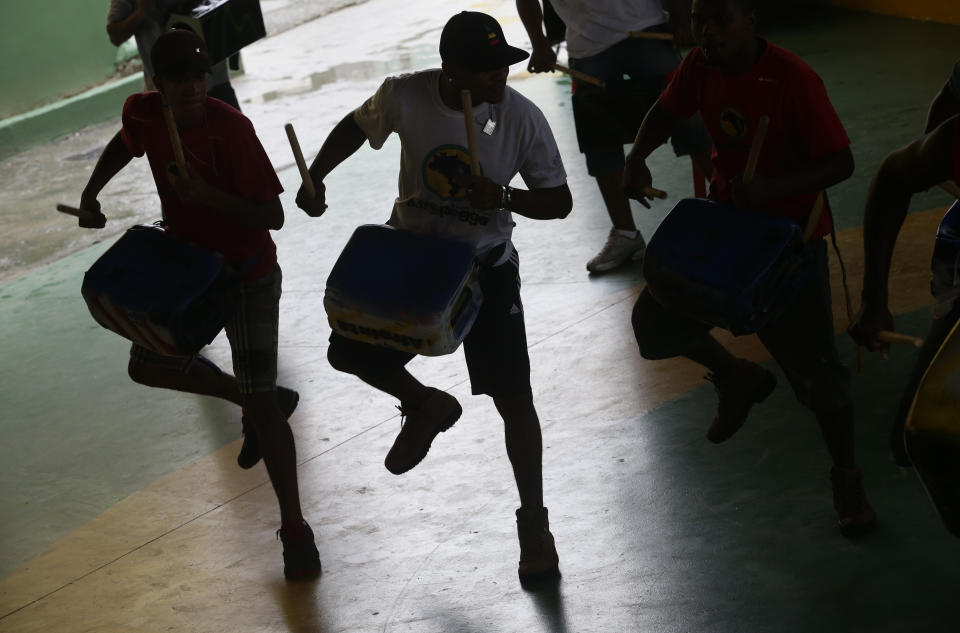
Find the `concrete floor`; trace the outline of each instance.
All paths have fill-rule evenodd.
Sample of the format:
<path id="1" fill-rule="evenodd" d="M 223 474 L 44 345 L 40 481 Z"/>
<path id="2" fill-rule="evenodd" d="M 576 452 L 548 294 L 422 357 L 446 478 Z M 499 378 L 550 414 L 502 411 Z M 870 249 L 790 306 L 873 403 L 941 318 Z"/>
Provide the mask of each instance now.
<path id="1" fill-rule="evenodd" d="M 324 280 L 355 225 L 386 219 L 394 193 L 399 147 L 393 140 L 380 153 L 365 148 L 327 179 L 330 210 L 322 219 L 308 219 L 292 204 L 298 178 L 282 140 L 282 122 L 294 121 L 307 152 L 312 154 L 334 122 L 375 87 L 381 74 L 429 66 L 442 20 L 426 2 L 405 2 L 403 18 L 389 0 L 373 0 L 256 44 L 247 56 L 248 75 L 235 86 L 281 173 L 288 224 L 275 235 L 285 276 L 281 318 L 280 381 L 299 390 L 303 399 L 291 421 L 297 440 L 304 511 L 317 534 L 325 574 L 314 583 L 287 584 L 282 577 L 275 500 L 262 465 L 245 472 L 236 468 L 239 411 L 223 402 L 138 388 L 125 378 L 126 344 L 91 321 L 78 292 L 82 273 L 108 245 L 111 238 L 0 285 L 0 402 L 4 403 L 0 535 L 0 631 L 266 631 L 327 632 L 654 631 L 658 632 L 945 631 L 955 628 L 949 607 L 956 584 L 957 542 L 942 529 L 914 473 L 893 467 L 886 453 L 886 431 L 914 353 L 898 348 L 886 364 L 870 357 L 856 381 L 860 459 L 880 522 L 874 535 L 849 543 L 833 526 L 827 460 L 814 423 L 782 384 L 733 441 L 717 448 L 702 438 L 716 401 L 701 369 L 685 362 L 642 362 L 631 339 L 629 313 L 643 280 L 635 266 L 593 279 L 582 268 L 608 232 L 599 196 L 576 151 L 566 82 L 554 77 L 514 78 L 510 82 L 544 109 L 561 146 L 577 206 L 568 220 L 553 222 L 520 221 L 514 237 L 521 255 L 534 393 L 544 430 L 545 495 L 561 558 L 562 580 L 529 592 L 516 579 L 517 546 L 512 513 L 518 503 L 496 413 L 487 399 L 471 397 L 461 354 L 412 362 L 414 374 L 460 398 L 465 414 L 414 471 L 397 478 L 384 471 L 382 460 L 400 426 L 394 401 L 329 368 L 325 358 L 328 327 L 321 306 Z M 917 134 L 927 105 L 956 57 L 957 28 L 835 12 L 770 25 L 772 39 L 805 57 L 821 74 L 854 142 L 858 174 L 831 193 L 842 229 L 839 238 L 856 297 L 861 268 L 859 223 L 866 184 L 884 154 Z M 894 263 L 894 308 L 900 331 L 922 335 L 930 318 L 926 285 L 933 232 L 947 197 L 933 192 L 917 198 Z M 378 33 L 415 32 L 392 58 L 373 45 L 361 66 L 335 62 L 332 82 L 311 80 L 348 40 L 351 23 Z M 648 236 L 677 199 L 690 194 L 689 165 L 660 150 L 654 161 L 655 182 L 672 196 L 637 218 Z M 520 41 L 510 1 L 474 4 L 502 18 L 511 41 Z M 739 355 L 770 363 L 754 337 L 726 338 Z M 104 194 L 118 209 L 136 192 L 132 179 Z M 222 336 L 210 348 L 210 357 L 227 365 L 230 352 Z M 843 335 L 837 339 L 847 363 L 857 364 L 854 346 Z M 289 59 L 290 76 L 274 79 L 269 68 Z M 846 323 L 836 279 L 838 325 Z"/>

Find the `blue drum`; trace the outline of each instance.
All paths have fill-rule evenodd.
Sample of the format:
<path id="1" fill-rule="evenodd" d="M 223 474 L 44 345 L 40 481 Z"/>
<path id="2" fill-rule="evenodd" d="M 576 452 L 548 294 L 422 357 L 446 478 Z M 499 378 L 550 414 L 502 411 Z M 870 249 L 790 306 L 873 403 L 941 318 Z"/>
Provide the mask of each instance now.
<path id="1" fill-rule="evenodd" d="M 85 273 L 81 291 L 92 316 L 103 327 L 153 351 L 166 355 L 193 355 L 214 339 L 237 308 L 241 280 L 220 255 L 183 241 L 154 226 L 139 225 L 130 228 Z"/>
<path id="2" fill-rule="evenodd" d="M 347 338 L 413 353 L 431 356 L 448 354 L 456 350 L 474 322 L 482 302 L 473 247 L 468 244 L 443 240 L 431 236 L 415 234 L 383 225 L 364 225 L 357 228 L 345 247 L 328 278 L 324 300 L 324 306 L 332 329 Z"/>
<path id="3" fill-rule="evenodd" d="M 803 241 L 800 225 L 787 218 L 744 212 L 732 206 L 705 199 L 682 199 L 662 222 L 650 240 L 644 259 L 643 273 L 652 296 L 665 306 L 687 317 L 729 330 L 736 335 L 752 334 L 771 321 L 787 307 L 809 277 L 811 266 L 810 254 Z"/>

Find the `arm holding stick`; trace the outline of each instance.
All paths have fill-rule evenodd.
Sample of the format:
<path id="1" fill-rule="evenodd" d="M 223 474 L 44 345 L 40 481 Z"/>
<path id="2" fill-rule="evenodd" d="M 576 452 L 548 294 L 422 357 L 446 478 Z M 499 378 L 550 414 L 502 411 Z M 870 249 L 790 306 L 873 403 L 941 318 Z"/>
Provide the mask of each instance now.
<path id="1" fill-rule="evenodd" d="M 855 341 L 873 351 L 879 351 L 884 359 L 888 357 L 889 343 L 879 336 L 879 332 L 893 330 L 893 317 L 889 310 L 888 297 L 889 274 L 894 248 L 913 194 L 945 181 L 952 176 L 953 141 L 960 121 L 960 117 L 953 117 L 907 146 L 888 155 L 874 176 L 869 189 L 864 214 L 864 275 L 861 306 L 848 332 Z"/>
<path id="2" fill-rule="evenodd" d="M 351 111 L 337 124 L 327 137 L 309 169 L 310 180 L 315 190 L 315 197 L 310 197 L 305 186 L 301 186 L 296 198 L 296 205 L 311 217 L 318 217 L 326 210 L 324 178 L 341 163 L 360 149 L 367 139 L 366 135 L 356 122 Z"/>
<path id="3" fill-rule="evenodd" d="M 104 228 L 107 219 L 101 212 L 100 204 L 97 198 L 100 192 L 112 178 L 132 160 L 132 156 L 123 141 L 120 132 L 117 132 L 107 145 L 98 160 L 81 195 L 79 210 L 85 213 L 84 217 L 79 216 L 79 226 L 83 228 Z"/>
<path id="4" fill-rule="evenodd" d="M 650 209 L 649 199 L 666 197 L 666 193 L 652 187 L 652 176 L 644 160 L 657 148 L 668 140 L 676 122 L 656 101 L 644 118 L 632 147 L 626 158 L 622 183 L 624 191 L 628 197 L 636 200 L 646 207 Z"/>

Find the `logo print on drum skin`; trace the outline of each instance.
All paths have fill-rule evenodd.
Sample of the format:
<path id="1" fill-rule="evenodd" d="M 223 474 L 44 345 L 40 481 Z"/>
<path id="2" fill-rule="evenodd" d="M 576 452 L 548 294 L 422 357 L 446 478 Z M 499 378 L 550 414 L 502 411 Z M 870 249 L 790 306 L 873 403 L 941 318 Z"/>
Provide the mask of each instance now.
<path id="1" fill-rule="evenodd" d="M 729 137 L 737 139 L 744 139 L 747 135 L 748 129 L 746 117 L 738 110 L 732 107 L 726 107 L 721 112 L 719 116 L 719 122 L 721 130 Z"/>
<path id="2" fill-rule="evenodd" d="M 461 176 L 468 176 L 470 172 L 470 158 L 467 149 L 456 145 L 445 145 L 437 148 L 430 153 L 424 162 L 422 167 L 424 183 L 429 190 L 444 199 L 465 199 L 467 195 L 466 188 L 453 183 Z"/>

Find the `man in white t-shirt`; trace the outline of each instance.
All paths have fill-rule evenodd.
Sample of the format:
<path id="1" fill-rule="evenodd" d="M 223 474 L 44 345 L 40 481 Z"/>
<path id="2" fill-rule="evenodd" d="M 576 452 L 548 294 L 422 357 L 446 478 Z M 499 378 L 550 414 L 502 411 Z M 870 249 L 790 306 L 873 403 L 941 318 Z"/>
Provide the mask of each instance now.
<path id="1" fill-rule="evenodd" d="M 586 264 L 591 273 L 606 272 L 643 256 L 645 243 L 634 222 L 628 198 L 623 191 L 621 183 L 624 161 L 622 134 L 627 131 L 609 123 L 623 106 L 619 101 L 632 99 L 630 92 L 616 97 L 612 92 L 627 75 L 647 93 L 658 94 L 666 83 L 666 77 L 680 64 L 680 56 L 672 42 L 661 39 L 630 38 L 630 32 L 673 32 L 676 42 L 681 45 L 692 43 L 689 22 L 689 2 L 678 0 L 573 0 L 551 0 L 551 4 L 565 25 L 570 68 L 606 81 L 609 87 L 605 90 L 575 80 L 573 106 L 579 145 L 586 158 L 588 173 L 596 179 L 613 226 L 604 248 Z M 527 68 L 533 73 L 553 71 L 557 56 L 543 32 L 543 15 L 539 0 L 516 0 L 517 9 L 534 48 Z M 712 142 L 699 117 L 677 124 L 671 138 L 677 156 L 690 155 L 698 169 L 707 177 L 711 175 L 710 153 Z M 664 3 L 670 9 L 669 18 L 664 9 Z"/>
<path id="2" fill-rule="evenodd" d="M 511 241 L 513 212 L 534 219 L 564 218 L 573 206 L 559 152 L 543 113 L 531 102 L 506 85 L 509 66 L 528 57 L 526 52 L 508 45 L 496 20 L 482 13 L 463 12 L 449 19 L 439 40 L 443 68 L 387 78 L 375 94 L 333 128 L 310 169 L 317 196 L 312 199 L 301 187 L 296 203 L 313 217 L 326 210 L 324 177 L 366 142 L 379 149 L 391 133 L 398 133 L 402 146 L 399 191 L 389 223 L 398 228 L 474 245 L 479 264 L 483 305 L 463 345 L 473 393 L 490 395 L 505 424 L 505 440 L 522 504 L 516 513 L 521 552 L 518 571 L 521 581 L 558 573 L 558 558 L 543 502 L 541 430 L 532 397 L 522 303 L 520 298 L 519 257 Z M 410 470 L 425 457 L 434 438 L 460 418 L 462 409 L 454 396 L 422 384 L 404 368 L 414 355 L 347 339 L 333 332 L 327 357 L 335 369 L 356 375 L 373 387 L 399 398 L 406 421 L 384 461 L 387 468 L 396 475 Z M 471 176 L 460 90 L 470 90 L 481 176 Z M 519 173 L 528 189 L 509 188 L 512 178 Z"/>

